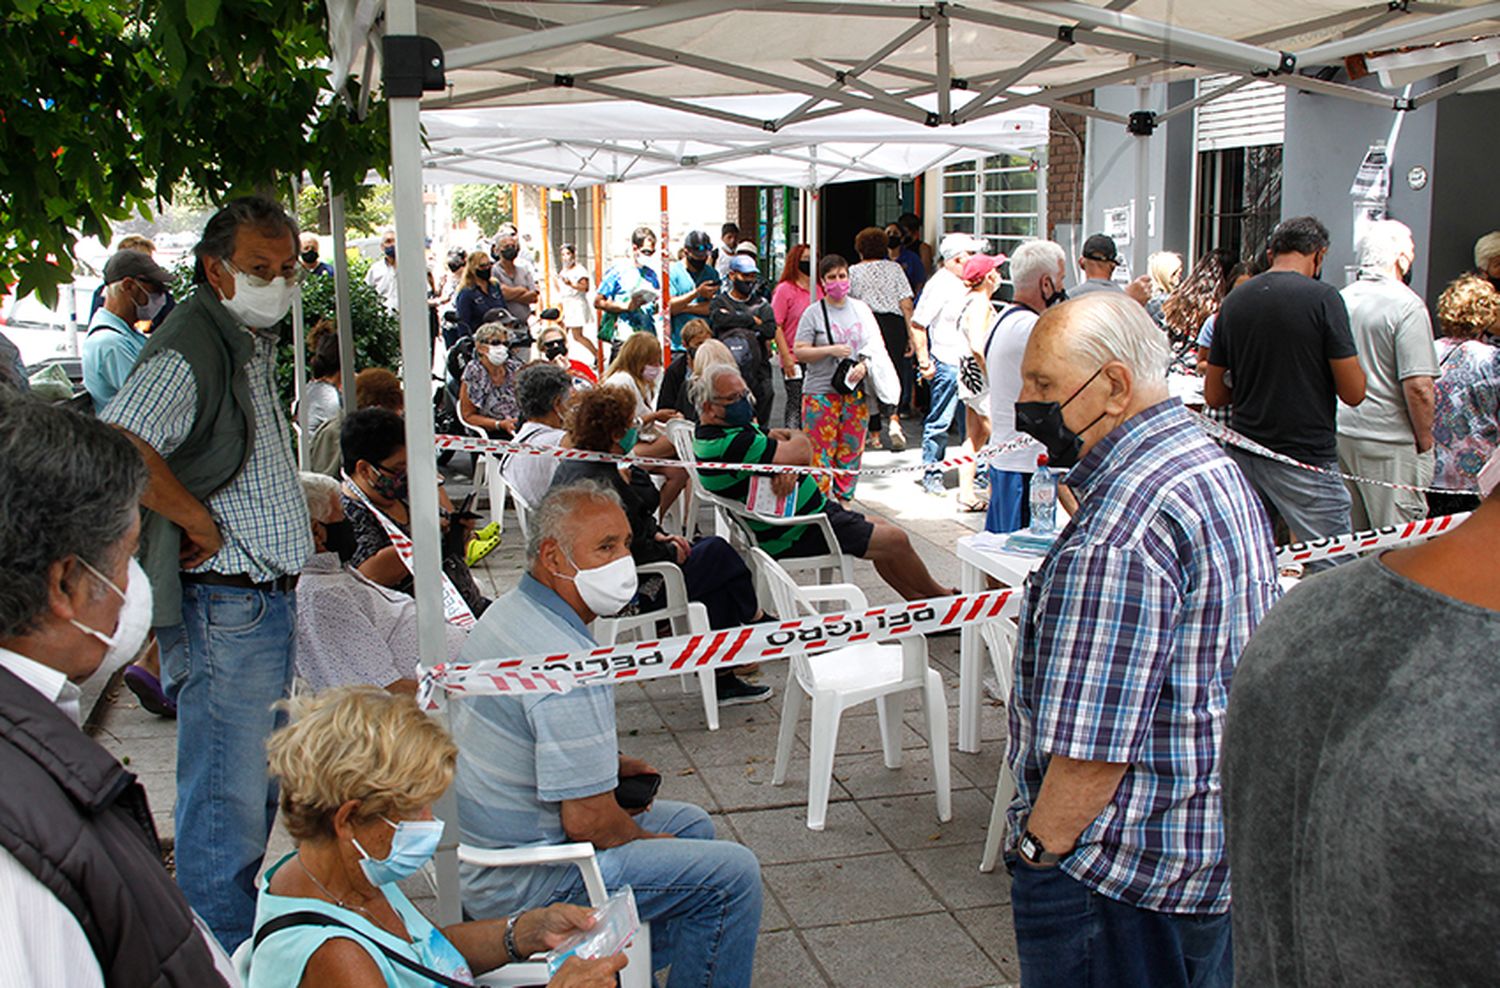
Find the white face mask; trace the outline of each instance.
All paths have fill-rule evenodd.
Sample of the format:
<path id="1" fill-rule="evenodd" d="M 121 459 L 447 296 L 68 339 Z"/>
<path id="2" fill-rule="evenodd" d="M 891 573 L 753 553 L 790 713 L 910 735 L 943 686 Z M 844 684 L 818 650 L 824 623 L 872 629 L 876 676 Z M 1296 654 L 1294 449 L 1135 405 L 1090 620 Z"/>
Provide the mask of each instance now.
<path id="1" fill-rule="evenodd" d="M 606 617 L 616 615 L 635 597 L 637 590 L 637 575 L 633 558 L 628 554 L 609 563 L 590 569 L 577 568 L 577 572 L 572 576 L 556 574 L 563 579 L 573 580 L 585 605 L 598 616 Z"/>
<path id="2" fill-rule="evenodd" d="M 228 266 L 234 277 L 234 297 L 221 299 L 225 308 L 240 323 L 253 329 L 267 329 L 275 326 L 288 314 L 299 285 L 286 277 L 275 278 L 268 284 L 255 285 L 250 282 L 253 277 L 256 282 L 264 280 Z"/>
<path id="3" fill-rule="evenodd" d="M 504 364 L 508 361 L 509 355 L 509 348 L 503 344 L 492 344 L 484 346 L 484 353 L 489 362 L 494 365 L 499 365 Z"/>
<path id="4" fill-rule="evenodd" d="M 149 579 L 135 558 L 129 560 L 127 588 L 122 590 L 91 565 L 80 558 L 80 563 L 97 579 L 123 599 L 113 635 L 107 635 L 74 619 L 69 620 L 77 629 L 95 638 L 107 647 L 99 666 L 88 678 L 83 687 L 102 684 L 118 669 L 130 663 L 141 650 L 150 629 L 153 610 L 153 596 Z"/>
<path id="5" fill-rule="evenodd" d="M 166 293 L 161 291 L 156 293 L 148 293 L 148 299 L 146 303 L 136 305 L 137 322 L 154 320 L 166 303 Z"/>

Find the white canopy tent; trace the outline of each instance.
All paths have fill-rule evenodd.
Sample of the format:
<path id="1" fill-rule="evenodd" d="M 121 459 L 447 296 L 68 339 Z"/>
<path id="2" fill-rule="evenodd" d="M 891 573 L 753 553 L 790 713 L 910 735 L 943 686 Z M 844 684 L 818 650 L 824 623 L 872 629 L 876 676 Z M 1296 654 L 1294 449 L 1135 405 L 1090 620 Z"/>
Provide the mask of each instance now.
<path id="1" fill-rule="evenodd" d="M 846 178 L 910 176 L 949 159 L 955 148 L 1016 148 L 1002 125 L 1024 109 L 1058 107 L 1129 126 L 1140 138 L 1136 163 L 1141 202 L 1154 125 L 1259 78 L 1401 110 L 1465 90 L 1500 73 L 1487 59 L 1452 82 L 1411 99 L 1336 83 L 1304 71 L 1341 65 L 1344 57 L 1483 35 L 1500 19 L 1500 2 L 1241 0 L 993 0 L 919 5 L 888 0 L 679 0 L 503 2 L 472 0 L 328 0 L 336 84 L 358 67 L 366 87 L 373 81 L 377 42 L 383 37 L 383 77 L 389 102 L 404 370 L 408 395 L 426 395 L 430 360 L 423 267 L 421 185 L 435 181 L 520 181 L 568 187 L 617 180 L 666 183 L 709 173 L 712 181 L 813 186 Z M 436 458 L 414 455 L 409 460 L 418 621 L 424 664 L 443 660 Z M 1233 73 L 1243 80 L 1170 108 L 1142 105 L 1130 118 L 1061 100 L 1106 85 L 1185 78 L 1208 71 Z M 412 452 L 431 446 L 434 422 L 428 401 L 407 401 L 406 436 Z M 450 837 L 438 862 L 443 922 L 457 919 L 456 866 Z M 1141 209 L 1135 243 L 1144 245 L 1148 211 Z"/>

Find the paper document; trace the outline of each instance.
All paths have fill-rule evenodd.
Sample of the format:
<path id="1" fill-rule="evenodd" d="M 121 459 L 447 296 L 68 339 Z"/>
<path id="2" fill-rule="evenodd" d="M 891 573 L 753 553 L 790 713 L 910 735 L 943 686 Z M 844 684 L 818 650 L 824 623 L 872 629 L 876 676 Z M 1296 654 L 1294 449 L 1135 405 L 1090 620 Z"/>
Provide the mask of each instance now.
<path id="1" fill-rule="evenodd" d="M 796 487 L 790 495 L 782 496 L 774 493 L 772 476 L 758 475 L 750 477 L 747 501 L 747 506 L 752 513 L 780 517 L 790 517 L 795 514 L 796 500 Z"/>

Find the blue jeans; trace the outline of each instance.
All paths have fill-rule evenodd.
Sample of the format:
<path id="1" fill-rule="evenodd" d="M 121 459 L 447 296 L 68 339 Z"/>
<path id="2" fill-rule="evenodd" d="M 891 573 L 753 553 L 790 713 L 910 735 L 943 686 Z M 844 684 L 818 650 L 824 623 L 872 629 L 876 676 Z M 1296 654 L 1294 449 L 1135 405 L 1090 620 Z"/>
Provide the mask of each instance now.
<path id="1" fill-rule="evenodd" d="M 1012 873 L 1012 905 L 1022 988 L 1231 988 L 1233 981 L 1230 914 L 1172 914 L 1138 908 L 1095 892 L 1056 867 L 1034 868 L 1009 857 L 1006 862 Z"/>
<path id="2" fill-rule="evenodd" d="M 188 901 L 230 953 L 252 933 L 257 893 L 255 882 L 277 811 L 277 787 L 269 779 L 265 741 L 284 718 L 270 708 L 287 695 L 294 674 L 295 594 L 271 593 L 251 589 L 187 583 L 183 584 L 183 625 L 158 629 L 167 693 L 178 703 L 175 835 L 176 878 Z"/>
<path id="3" fill-rule="evenodd" d="M 1275 461 L 1231 447 L 1228 452 L 1258 494 L 1273 525 L 1278 514 L 1286 521 L 1294 541 L 1305 541 L 1349 533 L 1352 529 L 1352 503 L 1348 488 L 1340 477 L 1314 472 Z M 1318 561 L 1305 567 L 1308 573 L 1332 567 L 1355 557 L 1351 555 Z M 1316 465 L 1337 470 L 1337 462 Z"/>
<path id="4" fill-rule="evenodd" d="M 659 800 L 635 820 L 646 831 L 675 834 L 678 839 L 639 840 L 597 852 L 597 859 L 607 888 L 632 885 L 641 920 L 651 923 L 652 967 L 672 966 L 666 988 L 746 988 L 750 985 L 762 905 L 762 887 L 758 861 L 753 852 L 737 843 L 714 840 L 714 825 L 702 808 L 687 803 Z M 575 871 L 573 879 L 559 890 L 558 900 L 587 902 L 583 884 Z"/>
<path id="5" fill-rule="evenodd" d="M 922 461 L 924 465 L 935 465 L 944 458 L 949 430 L 959 404 L 957 367 L 933 359 L 934 375 L 930 382 L 930 408 L 923 425 L 922 444 Z"/>

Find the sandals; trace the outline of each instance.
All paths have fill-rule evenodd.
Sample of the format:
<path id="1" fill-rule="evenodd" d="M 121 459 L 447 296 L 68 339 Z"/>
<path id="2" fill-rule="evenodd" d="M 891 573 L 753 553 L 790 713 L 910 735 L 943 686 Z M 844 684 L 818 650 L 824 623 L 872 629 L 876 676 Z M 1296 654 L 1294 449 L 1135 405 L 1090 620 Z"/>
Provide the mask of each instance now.
<path id="1" fill-rule="evenodd" d="M 467 565 L 472 568 L 494 550 L 501 543 L 501 537 L 497 526 L 493 523 L 484 529 L 478 531 L 468 544 L 465 553 L 465 560 Z"/>
<path id="2" fill-rule="evenodd" d="M 959 511 L 969 513 L 987 512 L 989 504 L 988 500 L 980 500 L 966 501 L 959 499 L 958 503 Z"/>

